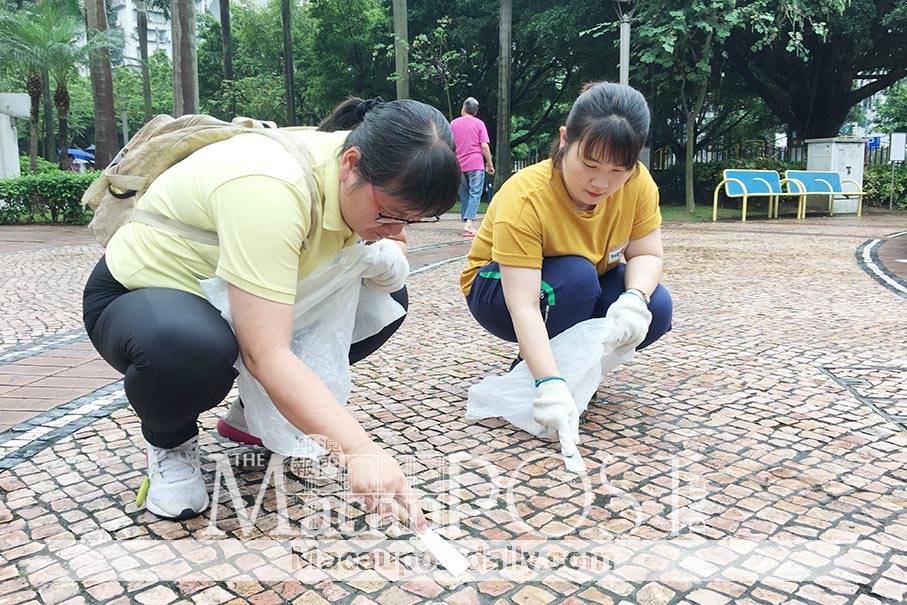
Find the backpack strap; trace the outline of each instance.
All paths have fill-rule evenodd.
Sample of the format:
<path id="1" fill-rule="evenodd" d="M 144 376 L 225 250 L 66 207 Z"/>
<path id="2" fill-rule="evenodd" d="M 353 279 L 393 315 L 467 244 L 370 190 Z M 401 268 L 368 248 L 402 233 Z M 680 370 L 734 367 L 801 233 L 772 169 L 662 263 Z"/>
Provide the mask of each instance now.
<path id="1" fill-rule="evenodd" d="M 304 142 L 279 129 L 272 123 L 264 123 L 245 118 L 236 118 L 233 125 L 238 130 L 232 134 L 252 133 L 267 136 L 281 145 L 294 159 L 300 167 L 308 190 L 310 206 L 310 225 L 302 243 L 302 248 L 308 250 L 319 215 L 318 204 L 316 198 L 318 189 L 313 175 L 311 155 Z M 151 211 L 135 208 L 129 220 L 149 225 L 190 240 L 209 245 L 219 245 L 218 234 Z M 104 172 L 109 184 L 108 191 L 115 197 L 139 197 L 138 193 L 146 190 L 152 179 L 143 176 L 125 175 Z M 118 195 L 117 191 L 123 191 L 128 195 Z M 125 148 L 118 156 L 125 155 Z"/>
<path id="2" fill-rule="evenodd" d="M 318 219 L 318 205 L 315 198 L 318 190 L 314 178 L 311 162 L 311 155 L 305 143 L 295 138 L 289 133 L 280 129 L 269 128 L 254 131 L 255 133 L 268 136 L 282 145 L 285 149 L 297 162 L 301 167 L 309 194 L 310 210 L 310 228 L 303 241 L 302 245 L 303 249 L 308 249 L 315 225 Z"/>
<path id="3" fill-rule="evenodd" d="M 137 222 L 156 227 L 164 231 L 172 233 L 184 238 L 204 244 L 215 246 L 219 245 L 219 239 L 216 232 L 208 231 L 192 225 L 173 219 L 169 218 L 157 213 L 136 208 L 132 217 L 132 222 Z"/>

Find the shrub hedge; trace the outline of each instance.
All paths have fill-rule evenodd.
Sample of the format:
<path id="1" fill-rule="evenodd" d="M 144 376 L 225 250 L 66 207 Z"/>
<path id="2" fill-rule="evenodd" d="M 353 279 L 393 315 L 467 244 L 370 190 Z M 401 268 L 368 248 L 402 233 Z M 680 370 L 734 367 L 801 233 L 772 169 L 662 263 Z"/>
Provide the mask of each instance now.
<path id="1" fill-rule="evenodd" d="M 91 220 L 92 213 L 83 209 L 81 205 L 81 197 L 91 182 L 100 175 L 100 171 L 81 173 L 56 170 L 51 172 L 35 174 L 27 174 L 14 178 L 0 179 L 0 224 L 61 222 L 71 224 L 85 224 Z"/>
<path id="2" fill-rule="evenodd" d="M 865 167 L 863 188 L 866 193 L 864 197 L 864 205 L 888 208 L 892 189 L 892 171 L 890 165 L 875 165 Z M 903 163 L 895 166 L 894 174 L 893 207 L 900 209 L 907 209 L 907 166 Z"/>
<path id="3" fill-rule="evenodd" d="M 49 161 L 41 157 L 37 157 L 37 173 L 49 173 L 59 171 L 59 167 L 58 164 Z M 30 156 L 19 156 L 20 172 L 23 175 L 32 174 L 31 171 Z"/>

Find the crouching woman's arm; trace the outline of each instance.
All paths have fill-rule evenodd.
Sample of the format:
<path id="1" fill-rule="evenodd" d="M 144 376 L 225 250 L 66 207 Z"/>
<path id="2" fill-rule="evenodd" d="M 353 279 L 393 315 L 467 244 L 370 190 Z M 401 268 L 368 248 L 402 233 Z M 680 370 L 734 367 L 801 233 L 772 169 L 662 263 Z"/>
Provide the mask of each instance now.
<path id="1" fill-rule="evenodd" d="M 230 306 L 243 363 L 253 376 L 260 382 L 279 411 L 297 428 L 309 435 L 322 437 L 323 444 L 341 449 L 341 462 L 347 467 L 352 491 L 371 499 L 373 504 L 381 499 L 395 498 L 406 508 L 415 527 L 420 530 L 427 527 L 427 523 L 399 465 L 386 451 L 373 441 L 362 427 L 333 395 L 316 374 L 300 359 L 293 354 L 290 348 L 293 309 L 292 305 L 270 301 L 229 285 Z"/>

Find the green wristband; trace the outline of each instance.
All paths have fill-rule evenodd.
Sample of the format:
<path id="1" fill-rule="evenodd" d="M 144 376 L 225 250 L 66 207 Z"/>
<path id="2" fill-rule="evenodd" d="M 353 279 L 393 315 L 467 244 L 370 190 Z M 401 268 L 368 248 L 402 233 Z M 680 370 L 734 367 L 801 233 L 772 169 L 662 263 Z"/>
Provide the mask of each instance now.
<path id="1" fill-rule="evenodd" d="M 566 381 L 563 377 L 559 376 L 551 376 L 535 380 L 535 386 L 537 387 L 546 382 L 557 380 L 561 381 L 566 383 Z"/>

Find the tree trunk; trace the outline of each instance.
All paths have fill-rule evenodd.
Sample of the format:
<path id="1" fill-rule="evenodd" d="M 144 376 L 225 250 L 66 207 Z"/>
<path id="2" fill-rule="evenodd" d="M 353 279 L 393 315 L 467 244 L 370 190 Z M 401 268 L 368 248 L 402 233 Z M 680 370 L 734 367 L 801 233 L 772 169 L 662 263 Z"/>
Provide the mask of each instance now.
<path id="1" fill-rule="evenodd" d="M 196 22 L 194 2 L 190 0 L 171 0 L 171 27 L 172 39 L 174 110 L 175 117 L 188 114 L 198 113 L 199 103 L 197 55 L 196 42 Z"/>
<path id="2" fill-rule="evenodd" d="M 696 114 L 692 111 L 688 111 L 686 117 L 686 138 L 685 161 L 685 190 L 686 208 L 690 214 L 695 213 L 695 204 L 693 180 L 693 172 L 695 153 L 695 140 L 696 136 L 695 127 Z"/>
<path id="3" fill-rule="evenodd" d="M 39 137 L 39 127 L 40 105 L 43 88 L 42 80 L 37 72 L 29 74 L 26 83 L 26 87 L 31 101 L 29 123 L 30 131 L 29 144 L 30 166 L 32 173 L 37 174 L 37 164 Z"/>
<path id="4" fill-rule="evenodd" d="M 68 120 L 68 116 L 70 108 L 70 98 L 68 90 L 65 84 L 59 83 L 54 94 L 54 104 L 57 110 L 59 129 L 59 135 L 61 151 L 59 163 L 59 167 L 64 170 L 69 170 L 69 155 L 68 151 L 69 145 Z"/>
<path id="5" fill-rule="evenodd" d="M 510 105 L 511 81 L 511 56 L 512 0 L 500 0 L 499 38 L 498 81 L 498 93 L 497 120 L 495 174 L 494 188 L 497 192 L 505 181 L 510 177 L 512 169 L 512 161 L 510 141 L 511 128 Z"/>
<path id="6" fill-rule="evenodd" d="M 224 68 L 224 80 L 228 82 L 229 89 L 228 110 L 230 118 L 234 117 L 236 113 L 235 100 L 235 93 L 233 85 L 234 76 L 233 69 L 232 36 L 230 6 L 230 0 L 219 0 L 222 41 L 222 49 Z"/>
<path id="7" fill-rule="evenodd" d="M 50 83 L 48 72 L 46 67 L 42 67 L 41 72 L 44 109 L 43 121 L 44 131 L 44 157 L 49 161 L 56 162 L 59 157 L 56 150 L 55 129 L 53 118 L 53 106 L 51 98 Z"/>
<path id="8" fill-rule="evenodd" d="M 685 185 L 686 205 L 687 209 L 691 214 L 695 212 L 695 198 L 693 174 L 693 167 L 695 156 L 697 139 L 696 120 L 703 108 L 708 88 L 709 79 L 707 74 L 699 85 L 693 107 L 687 111 L 686 120 L 687 133 L 685 167 Z M 704 48 L 710 48 L 712 36 L 711 31 L 707 36 Z"/>
<path id="9" fill-rule="evenodd" d="M 291 31 L 292 20 L 290 0 L 281 0 L 281 15 L 283 30 L 284 67 L 285 75 L 285 89 L 287 109 L 287 126 L 296 126 L 295 107 L 295 87 L 292 42 L 292 29 Z"/>
<path id="10" fill-rule="evenodd" d="M 395 70 L 397 75 L 396 86 L 397 99 L 409 99 L 408 41 L 408 25 L 407 0 L 393 0 L 394 49 L 395 53 Z"/>
<path id="11" fill-rule="evenodd" d="M 118 147 L 111 64 L 108 49 L 97 49 L 91 53 L 90 72 L 95 123 L 95 168 L 104 169 L 116 155 Z M 86 0 L 85 4 L 86 20 L 89 32 L 94 30 L 107 31 L 107 22 L 105 8 L 105 0 Z"/>
<path id="12" fill-rule="evenodd" d="M 137 27 L 138 33 L 141 68 L 143 99 L 144 118 L 146 123 L 152 119 L 152 103 L 150 81 L 150 71 L 148 61 L 147 15 L 145 2 L 142 0 L 138 0 L 136 4 L 137 10 Z"/>

